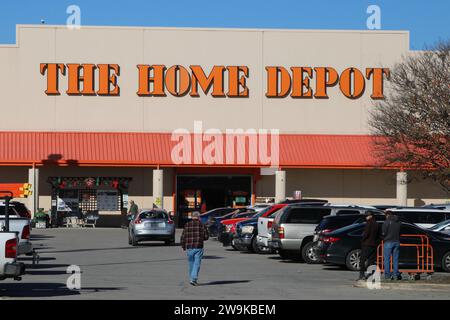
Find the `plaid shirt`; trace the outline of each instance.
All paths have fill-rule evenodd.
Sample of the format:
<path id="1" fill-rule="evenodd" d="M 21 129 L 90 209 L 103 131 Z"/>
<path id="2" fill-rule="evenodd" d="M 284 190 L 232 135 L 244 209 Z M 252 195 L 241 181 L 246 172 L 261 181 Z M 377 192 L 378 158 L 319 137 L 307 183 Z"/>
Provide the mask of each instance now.
<path id="1" fill-rule="evenodd" d="M 203 248 L 203 244 L 205 240 L 208 240 L 209 236 L 207 230 L 199 220 L 192 220 L 185 225 L 181 238 L 181 245 L 184 250 L 189 249 L 198 249 Z"/>

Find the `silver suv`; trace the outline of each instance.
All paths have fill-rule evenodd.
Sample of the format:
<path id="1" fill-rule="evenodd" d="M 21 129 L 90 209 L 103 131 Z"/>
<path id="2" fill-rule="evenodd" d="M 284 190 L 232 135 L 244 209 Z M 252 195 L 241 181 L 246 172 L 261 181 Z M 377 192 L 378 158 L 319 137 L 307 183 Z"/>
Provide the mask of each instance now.
<path id="1" fill-rule="evenodd" d="M 290 205 L 280 210 L 276 216 L 273 223 L 271 232 L 272 238 L 269 242 L 269 248 L 276 250 L 283 259 L 303 260 L 308 263 L 318 263 L 319 260 L 313 249 L 314 230 L 323 217 L 331 215 L 364 214 L 368 211 L 372 211 L 376 213 L 383 213 L 374 207 L 364 206 L 346 206 L 338 205 L 334 206 L 329 204 L 322 206 L 312 206 Z"/>

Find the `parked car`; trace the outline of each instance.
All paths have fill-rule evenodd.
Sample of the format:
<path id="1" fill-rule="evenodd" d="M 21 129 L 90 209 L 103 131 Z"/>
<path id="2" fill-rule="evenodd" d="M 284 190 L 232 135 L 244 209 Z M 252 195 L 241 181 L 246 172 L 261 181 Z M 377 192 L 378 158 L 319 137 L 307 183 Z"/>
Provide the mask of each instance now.
<path id="1" fill-rule="evenodd" d="M 428 208 L 437 209 L 450 210 L 450 203 L 447 203 L 443 204 L 433 204 L 425 205 L 421 208 Z"/>
<path id="2" fill-rule="evenodd" d="M 130 223 L 128 229 L 128 243 L 136 247 L 141 241 L 164 241 L 167 246 L 175 243 L 175 225 L 173 221 L 165 210 L 157 209 L 143 209 Z"/>
<path id="3" fill-rule="evenodd" d="M 269 251 L 273 251 L 269 246 L 269 240 L 271 240 L 271 230 L 273 221 L 275 217 L 281 209 L 287 206 L 287 204 L 276 204 L 272 206 L 272 211 L 265 216 L 258 217 L 257 229 L 256 244 L 259 249 L 264 252 Z"/>
<path id="4" fill-rule="evenodd" d="M 346 226 L 356 223 L 361 223 L 365 222 L 366 216 L 359 214 L 353 214 L 349 215 L 335 215 L 325 216 L 320 222 L 317 226 L 314 231 L 314 240 L 316 242 L 321 234 L 328 233 Z M 379 212 L 374 215 L 375 221 L 384 221 L 387 217 L 383 214 Z"/>
<path id="5" fill-rule="evenodd" d="M 232 219 L 243 219 L 255 215 L 255 211 L 251 209 L 246 210 L 248 211 L 236 210 L 234 211 L 221 217 L 210 218 L 207 223 L 206 226 L 211 237 L 217 237 L 220 235 L 221 229 L 221 222 L 224 221 Z"/>
<path id="6" fill-rule="evenodd" d="M 361 239 L 365 223 L 353 224 L 326 234 L 320 235 L 317 251 L 318 255 L 322 258 L 325 263 L 330 264 L 344 266 L 353 271 L 359 270 L 361 247 Z M 409 234 L 407 235 L 422 234 L 428 236 L 431 244 L 434 250 L 434 268 L 441 268 L 446 272 L 450 272 L 450 237 L 442 233 L 428 230 L 421 228 L 416 225 L 402 222 L 401 229 L 401 235 Z M 417 263 L 417 251 L 415 247 L 401 247 L 399 261 L 399 266 L 405 268 L 415 268 Z M 415 238 L 400 236 L 400 243 L 416 244 L 421 241 Z M 381 231 L 381 221 L 380 226 Z"/>
<path id="7" fill-rule="evenodd" d="M 259 214 L 252 211 L 237 214 L 229 218 L 221 219 L 216 219 L 214 227 L 213 226 L 219 241 L 223 243 L 226 242 L 229 244 L 229 241 L 227 241 L 229 234 L 231 234 L 235 231 L 235 227 L 238 222 L 247 220 Z M 213 229 L 210 226 L 209 230 Z"/>
<path id="8" fill-rule="evenodd" d="M 23 263 L 17 262 L 17 249 L 19 240 L 16 232 L 0 232 L 0 280 L 4 280 L 8 278 L 12 278 L 15 280 L 21 280 L 21 275 L 25 274 L 25 267 Z"/>
<path id="9" fill-rule="evenodd" d="M 446 220 L 450 219 L 450 211 L 445 210 L 441 209 L 413 208 L 403 208 L 401 209 L 392 209 L 391 211 L 396 215 L 403 220 L 408 222 L 413 223 L 423 228 L 428 228 L 432 227 L 437 224 Z"/>
<path id="10" fill-rule="evenodd" d="M 210 218 L 218 217 L 223 216 L 227 214 L 237 210 L 236 208 L 226 207 L 222 207 L 224 208 L 218 208 L 210 210 L 200 215 L 200 219 L 201 223 L 206 224 Z M 245 211 L 242 209 L 237 209 L 243 211 Z"/>
<path id="11" fill-rule="evenodd" d="M 374 205 L 372 206 L 380 210 L 395 209 L 397 209 L 406 208 L 406 207 L 395 205 Z"/>
<path id="12" fill-rule="evenodd" d="M 253 215 L 253 216 L 246 218 L 230 219 L 222 221 L 220 228 L 219 240 L 223 243 L 224 246 L 227 246 L 231 244 L 236 249 L 234 242 L 234 236 L 236 232 L 236 228 L 237 224 L 246 221 L 253 220 L 257 222 L 259 218 L 268 216 L 275 212 L 287 204 L 274 204 L 260 212 Z M 264 248 L 261 249 L 264 251 Z M 256 237 L 255 240 L 256 243 Z"/>
<path id="13" fill-rule="evenodd" d="M 372 207 L 353 206 L 332 206 L 328 205 L 316 206 L 289 205 L 282 209 L 276 216 L 273 223 L 271 232 L 272 238 L 269 242 L 269 247 L 277 251 L 283 259 L 303 260 L 309 263 L 314 263 L 308 256 L 308 254 L 314 246 L 313 241 L 315 228 L 325 216 L 332 215 L 364 214 L 368 211 L 381 212 Z"/>
<path id="14" fill-rule="evenodd" d="M 273 204 L 267 203 L 256 203 L 258 204 L 248 206 L 245 208 L 252 210 L 256 211 L 254 212 L 259 212 L 271 206 Z"/>
<path id="15" fill-rule="evenodd" d="M 25 217 L 21 217 L 16 210 L 16 206 L 12 205 L 8 206 L 9 220 L 9 232 L 17 232 L 18 236 L 18 240 L 17 255 L 33 255 L 33 248 L 32 244 L 30 240 L 31 226 L 31 222 L 30 218 Z M 3 202 L 3 207 L 0 203 L 0 231 L 4 230 L 5 220 L 5 207 Z"/>
<path id="16" fill-rule="evenodd" d="M 443 233 L 448 234 L 450 235 L 450 220 L 446 220 L 444 221 L 439 223 L 430 228 L 429 229 L 429 230 Z"/>
<path id="17" fill-rule="evenodd" d="M 248 251 L 257 253 L 261 253 L 270 252 L 268 248 L 267 249 L 258 247 L 257 242 L 257 235 L 258 219 L 256 218 L 251 219 L 239 222 L 236 226 L 236 232 L 234 238 L 234 243 L 235 247 L 239 250 Z"/>
<path id="18" fill-rule="evenodd" d="M 366 216 L 359 214 L 353 214 L 349 215 L 325 216 L 317 226 L 314 232 L 313 244 L 309 246 L 306 252 L 306 263 L 322 263 L 322 261 L 318 255 L 316 249 L 318 242 L 320 236 L 324 234 L 329 233 L 333 231 L 349 225 L 354 224 L 362 223 L 366 221 Z M 386 217 L 385 215 L 378 212 L 372 217 L 377 221 L 385 221 Z"/>

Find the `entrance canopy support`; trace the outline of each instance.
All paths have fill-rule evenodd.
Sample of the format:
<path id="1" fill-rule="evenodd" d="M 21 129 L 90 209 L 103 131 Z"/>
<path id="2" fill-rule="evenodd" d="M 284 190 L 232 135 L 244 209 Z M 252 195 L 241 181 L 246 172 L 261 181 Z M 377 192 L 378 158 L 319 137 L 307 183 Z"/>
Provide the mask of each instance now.
<path id="1" fill-rule="evenodd" d="M 28 197 L 28 206 L 32 216 L 33 218 L 35 213 L 39 207 L 39 169 L 34 166 L 28 170 L 28 182 L 32 187 L 32 191 L 31 196 Z"/>
<path id="2" fill-rule="evenodd" d="M 157 169 L 153 170 L 153 203 L 159 207 L 159 208 L 163 209 L 164 205 L 163 192 L 163 170 L 161 169 Z"/>
<path id="3" fill-rule="evenodd" d="M 282 201 L 286 199 L 286 171 L 278 170 L 275 173 L 275 202 L 277 203 Z"/>

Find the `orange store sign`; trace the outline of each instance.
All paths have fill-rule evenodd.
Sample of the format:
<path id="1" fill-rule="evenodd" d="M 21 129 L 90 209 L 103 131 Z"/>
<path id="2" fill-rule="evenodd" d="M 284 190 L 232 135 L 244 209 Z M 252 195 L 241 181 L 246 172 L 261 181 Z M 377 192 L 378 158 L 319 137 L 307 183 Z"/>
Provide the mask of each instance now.
<path id="1" fill-rule="evenodd" d="M 332 67 L 298 67 L 266 66 L 265 70 L 267 79 L 265 93 L 267 98 L 283 98 L 289 96 L 293 98 L 328 98 L 328 92 L 330 88 L 337 87 L 344 96 L 351 99 L 356 99 L 360 97 L 368 90 L 372 99 L 384 99 L 384 80 L 389 77 L 390 72 L 388 68 L 367 68 L 363 71 L 351 66 L 340 73 Z M 248 84 L 250 73 L 248 66 L 213 66 L 208 74 L 200 65 L 183 66 L 147 65 L 139 64 L 137 68 L 137 95 L 144 97 L 163 97 L 169 94 L 178 97 L 186 96 L 199 97 L 200 93 L 217 97 L 249 97 L 250 91 Z M 40 73 L 47 78 L 47 88 L 44 92 L 48 95 L 61 95 L 59 84 L 64 77 L 67 82 L 66 95 L 79 95 L 120 96 L 119 80 L 120 72 L 120 66 L 116 64 L 82 64 L 40 63 Z"/>

